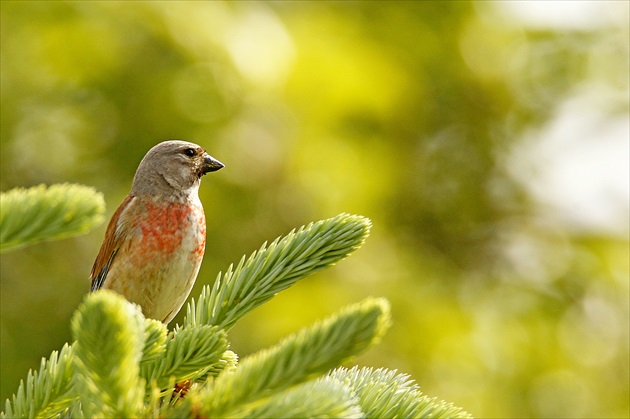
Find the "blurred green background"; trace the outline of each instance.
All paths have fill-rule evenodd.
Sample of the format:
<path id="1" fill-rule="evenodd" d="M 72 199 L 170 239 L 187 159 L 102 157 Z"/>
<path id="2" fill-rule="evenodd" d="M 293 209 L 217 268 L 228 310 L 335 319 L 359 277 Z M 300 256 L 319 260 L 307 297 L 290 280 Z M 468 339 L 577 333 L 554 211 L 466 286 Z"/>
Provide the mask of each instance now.
<path id="1" fill-rule="evenodd" d="M 198 142 L 227 167 L 204 178 L 200 192 L 208 223 L 208 247 L 193 297 L 230 263 L 294 227 L 345 212 L 362 214 L 374 220 L 372 235 L 364 247 L 338 266 L 305 280 L 248 316 L 231 332 L 232 348 L 243 357 L 368 294 L 385 297 L 393 304 L 394 325 L 381 344 L 357 360 L 362 365 L 381 366 L 412 374 L 425 393 L 456 403 L 478 417 L 628 417 L 629 411 L 628 81 L 629 31 L 627 2 L 174 2 L 1 2 L 1 189 L 67 181 L 93 186 L 105 194 L 108 218 L 129 190 L 136 166 L 147 150 L 160 140 L 178 138 Z M 27 371 L 69 339 L 69 318 L 88 290 L 88 275 L 104 233 L 105 224 L 83 237 L 38 245 L 1 256 L 1 400 L 12 394 Z"/>

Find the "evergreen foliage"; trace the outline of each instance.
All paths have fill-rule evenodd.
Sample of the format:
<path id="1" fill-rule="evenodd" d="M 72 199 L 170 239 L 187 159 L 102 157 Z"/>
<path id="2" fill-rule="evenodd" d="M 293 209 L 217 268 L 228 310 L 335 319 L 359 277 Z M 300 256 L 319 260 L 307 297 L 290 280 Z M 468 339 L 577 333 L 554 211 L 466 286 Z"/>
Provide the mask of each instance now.
<path id="1" fill-rule="evenodd" d="M 228 347 L 227 336 L 225 332 L 214 326 L 201 325 L 197 327 L 181 329 L 178 333 L 170 333 L 166 342 L 166 346 L 162 357 L 157 361 L 144 368 L 143 375 L 151 383 L 155 382 L 159 388 L 163 388 L 167 385 L 170 378 L 174 376 L 180 380 L 195 380 L 205 375 L 221 358 Z"/>
<path id="2" fill-rule="evenodd" d="M 270 348 L 248 356 L 239 363 L 237 355 L 228 349 L 227 330 L 245 314 L 304 277 L 336 263 L 361 245 L 369 233 L 370 221 L 364 217 L 342 214 L 337 217 L 311 224 L 263 246 L 224 275 L 220 274 L 212 288 L 205 287 L 199 298 L 188 305 L 185 323 L 169 332 L 164 323 L 144 318 L 139 308 L 114 292 L 102 290 L 88 295 L 73 317 L 71 326 L 74 342 L 43 360 L 38 371 L 30 371 L 12 398 L 6 401 L 1 417 L 253 417 L 333 417 L 348 418 L 371 417 L 470 417 L 467 413 L 449 404 L 424 396 L 408 376 L 385 370 L 339 368 L 327 373 L 378 342 L 390 325 L 389 305 L 385 299 L 368 298 L 296 333 Z M 100 202 L 91 206 L 81 200 L 100 200 L 87 190 L 63 184 L 60 188 L 39 188 L 7 194 L 12 202 L 8 211 L 3 208 L 3 246 L 14 248 L 48 238 L 68 236 L 94 222 L 101 210 L 94 210 L 89 222 L 85 220 L 86 208 L 97 208 Z M 4 233 L 4 227 L 29 224 L 23 220 L 13 221 L 20 196 L 36 207 L 51 199 L 49 194 L 72 195 L 75 201 L 62 209 L 60 205 L 42 216 L 57 227 L 46 226 L 43 233 L 34 228 L 25 233 Z M 81 214 L 82 223 L 69 215 L 65 224 L 50 214 L 64 214 L 68 207 L 80 208 L 72 214 Z"/>
<path id="3" fill-rule="evenodd" d="M 302 418 L 311 417 L 346 418 L 351 419 L 364 417 L 356 395 L 346 386 L 330 380 L 313 380 L 294 387 L 287 391 L 276 393 L 260 403 L 248 408 L 242 409 L 232 414 L 236 417 L 247 418 Z"/>
<path id="4" fill-rule="evenodd" d="M 392 418 L 424 417 L 439 418 L 467 418 L 472 417 L 460 408 L 421 394 L 420 389 L 408 375 L 398 374 L 394 371 L 379 369 L 353 367 L 352 369 L 340 368 L 333 371 L 325 378 L 347 385 L 359 398 L 359 403 L 367 417 Z"/>
<path id="5" fill-rule="evenodd" d="M 369 347 L 379 339 L 389 325 L 389 307 L 386 301 L 381 299 L 369 299 L 361 303 L 351 306 L 329 318 L 287 338 L 275 347 L 265 350 L 244 359 L 233 374 L 219 376 L 201 391 L 188 397 L 176 411 L 176 417 L 192 410 L 203 416 L 214 417 L 240 416 L 238 411 L 247 412 L 249 404 L 254 404 L 269 395 L 305 381 L 326 371 Z"/>
<path id="6" fill-rule="evenodd" d="M 53 240 L 83 234 L 103 221 L 103 215 L 105 206 L 103 196 L 92 188 L 80 185 L 66 184 L 48 186 L 42 185 L 26 189 L 18 188 L 0 194 L 0 252 L 5 252 L 17 249 L 26 245 L 48 240 Z"/>
<path id="7" fill-rule="evenodd" d="M 159 360 L 161 359 L 166 349 L 166 343 L 168 332 L 167 326 L 158 320 L 150 319 L 145 319 L 145 339 L 141 364 L 141 368 L 148 368 L 153 365 Z"/>
<path id="8" fill-rule="evenodd" d="M 251 310 L 267 301 L 279 292 L 289 287 L 299 280 L 332 265 L 342 259 L 362 245 L 369 233 L 371 221 L 364 217 L 345 214 L 341 214 L 336 217 L 310 224 L 273 241 L 269 246 L 265 243 L 247 259 L 243 257 L 235 269 L 230 265 L 225 275 L 219 274 L 212 287 L 204 287 L 199 302 L 193 299 L 187 310 L 184 325 L 213 324 L 227 330 L 240 318 Z"/>
<path id="9" fill-rule="evenodd" d="M 106 291 L 90 295 L 75 315 L 72 322 L 72 330 L 75 341 L 74 345 L 76 372 L 74 376 L 76 390 L 80 397 L 83 411 L 89 417 L 134 417 L 141 409 L 144 397 L 144 387 L 141 383 L 139 374 L 141 357 L 144 344 L 145 324 L 139 307 L 128 302 L 111 291 Z"/>
<path id="10" fill-rule="evenodd" d="M 8 418 L 18 417 L 22 418 L 27 417 L 54 417 L 66 411 L 75 397 L 72 393 L 72 377 L 74 373 L 73 350 L 71 346 L 66 343 L 59 352 L 54 351 L 48 359 L 42 359 L 39 371 L 28 371 L 26 382 L 21 381 L 17 393 L 5 403 L 5 410 L 1 415 Z"/>

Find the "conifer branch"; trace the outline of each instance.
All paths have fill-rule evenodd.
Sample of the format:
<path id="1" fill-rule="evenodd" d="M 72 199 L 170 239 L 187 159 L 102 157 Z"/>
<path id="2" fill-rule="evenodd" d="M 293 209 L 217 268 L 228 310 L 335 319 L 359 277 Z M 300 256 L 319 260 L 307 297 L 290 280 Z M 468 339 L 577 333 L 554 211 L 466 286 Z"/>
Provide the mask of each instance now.
<path id="1" fill-rule="evenodd" d="M 171 333 L 167 340 L 165 353 L 158 362 L 149 365 L 142 370 L 142 376 L 149 382 L 156 383 L 159 388 L 164 388 L 168 383 L 170 379 L 174 377 L 176 382 L 184 380 L 195 380 L 204 375 L 219 362 L 227 349 L 228 345 L 226 333 L 213 326 L 202 325 L 197 327 L 181 329 L 178 333 Z"/>
<path id="2" fill-rule="evenodd" d="M 74 347 L 75 363 L 77 369 L 75 386 L 81 397 L 83 412 L 90 417 L 135 417 L 142 410 L 145 386 L 139 375 L 139 366 L 145 341 L 144 336 L 145 323 L 139 307 L 130 303 L 121 296 L 108 290 L 101 290 L 87 296 L 84 302 L 79 308 L 72 320 L 72 330 L 75 341 Z"/>
<path id="3" fill-rule="evenodd" d="M 216 417 L 230 416 L 234 410 L 242 410 L 244 406 L 261 398 L 305 381 L 334 367 L 369 347 L 378 340 L 389 326 L 389 304 L 384 299 L 368 299 L 360 303 L 351 306 L 325 320 L 305 329 L 286 339 L 273 348 L 261 351 L 244 359 L 233 374 L 221 374 L 213 381 L 208 383 L 202 391 L 189 393 L 185 400 L 175 412 L 175 416 L 189 416 L 191 412 L 197 415 Z"/>
<path id="4" fill-rule="evenodd" d="M 145 339 L 141 363 L 141 367 L 149 368 L 147 367 L 153 364 L 163 357 L 163 355 L 166 350 L 166 346 L 168 331 L 167 327 L 160 321 L 152 319 L 145 319 Z"/>
<path id="5" fill-rule="evenodd" d="M 331 380 L 312 380 L 283 392 L 277 393 L 266 399 L 256 406 L 233 412 L 231 416 L 235 418 L 340 418 L 346 419 L 363 418 L 364 416 L 360 408 L 358 399 L 346 386 Z"/>
<path id="6" fill-rule="evenodd" d="M 0 194 L 0 254 L 5 252 L 46 240 L 54 240 L 77 235 L 84 233 L 102 222 L 105 206 L 102 194 L 89 187 L 70 184 L 60 184 L 47 187 L 43 185 L 27 189 L 17 188 Z"/>
<path id="7" fill-rule="evenodd" d="M 371 223 L 369 219 L 358 215 L 341 214 L 333 218 L 310 224 L 273 241 L 268 247 L 266 243 L 246 260 L 244 256 L 235 269 L 231 264 L 225 274 L 219 274 L 212 288 L 205 286 L 197 303 L 194 299 L 188 305 L 184 325 L 209 324 L 228 329 L 239 319 L 251 310 L 267 301 L 279 292 L 289 287 L 302 278 L 329 267 L 344 258 L 362 245 L 369 233 Z"/>
<path id="8" fill-rule="evenodd" d="M 327 378 L 346 385 L 359 397 L 361 408 L 367 417 L 388 418 L 398 417 L 405 418 L 439 418 L 472 419 L 471 415 L 460 408 L 448 403 L 423 395 L 420 389 L 408 375 L 400 374 L 392 370 L 354 367 L 350 369 L 339 368 L 328 374 Z"/>
<path id="9" fill-rule="evenodd" d="M 76 397 L 72 392 L 72 379 L 74 371 L 72 347 L 66 343 L 59 352 L 54 351 L 48 360 L 42 359 L 39 371 L 29 371 L 25 382 L 21 382 L 17 392 L 11 400 L 7 399 L 5 405 L 5 410 L 0 417 L 5 418 L 52 417 L 60 414 L 69 409 Z"/>

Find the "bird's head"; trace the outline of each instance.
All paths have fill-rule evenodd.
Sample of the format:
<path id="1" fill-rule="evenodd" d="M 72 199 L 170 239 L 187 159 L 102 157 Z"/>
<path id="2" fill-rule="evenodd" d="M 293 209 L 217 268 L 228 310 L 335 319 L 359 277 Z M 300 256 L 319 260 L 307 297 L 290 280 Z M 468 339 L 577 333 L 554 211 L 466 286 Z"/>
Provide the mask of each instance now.
<path id="1" fill-rule="evenodd" d="M 219 170 L 224 167 L 222 163 L 212 157 L 200 145 L 180 140 L 168 140 L 160 143 L 150 149 L 142 160 L 135 174 L 131 194 L 143 194 L 172 196 L 174 191 L 177 197 L 185 196 L 192 191 L 197 191 L 201 177 L 207 173 Z"/>

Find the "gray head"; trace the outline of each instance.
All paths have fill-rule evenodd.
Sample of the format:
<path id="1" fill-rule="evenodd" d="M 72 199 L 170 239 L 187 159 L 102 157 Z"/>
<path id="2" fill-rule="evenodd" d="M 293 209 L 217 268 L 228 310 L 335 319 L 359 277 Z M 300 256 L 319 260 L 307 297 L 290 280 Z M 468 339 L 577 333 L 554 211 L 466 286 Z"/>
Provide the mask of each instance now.
<path id="1" fill-rule="evenodd" d="M 212 157 L 199 145 L 185 141 L 175 140 L 161 142 L 150 149 L 142 160 L 135 174 L 131 191 L 132 195 L 159 195 L 181 199 L 187 197 L 189 193 L 198 190 L 201 177 L 207 173 L 219 170 L 224 167 L 222 163 Z"/>

